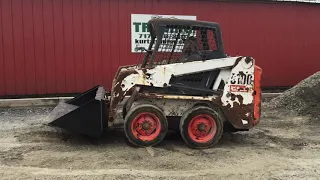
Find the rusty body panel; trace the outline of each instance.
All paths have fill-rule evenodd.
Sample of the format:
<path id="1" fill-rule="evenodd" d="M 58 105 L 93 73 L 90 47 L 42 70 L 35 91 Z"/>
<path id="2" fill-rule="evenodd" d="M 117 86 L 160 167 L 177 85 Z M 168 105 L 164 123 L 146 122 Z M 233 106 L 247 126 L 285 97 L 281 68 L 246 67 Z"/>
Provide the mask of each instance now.
<path id="1" fill-rule="evenodd" d="M 113 81 L 112 85 L 111 94 L 110 106 L 109 117 L 109 121 L 112 122 L 114 121 L 114 118 L 116 114 L 116 109 L 118 104 L 122 101 L 125 96 L 127 91 L 131 89 L 128 89 L 125 91 L 122 90 L 121 85 L 122 87 L 122 82 L 124 79 L 126 77 L 132 74 L 137 74 L 136 69 L 131 66 L 123 66 L 118 69 L 118 70 L 115 77 L 116 77 Z"/>
<path id="2" fill-rule="evenodd" d="M 232 106 L 232 109 L 230 105 L 224 106 L 222 106 L 218 104 L 219 106 L 222 110 L 227 119 L 235 128 L 240 129 L 248 129 L 254 126 L 253 119 L 253 104 L 243 104 L 243 102 L 241 96 L 238 96 L 240 104 L 235 103 L 233 108 Z M 215 103 L 220 103 L 216 101 Z"/>

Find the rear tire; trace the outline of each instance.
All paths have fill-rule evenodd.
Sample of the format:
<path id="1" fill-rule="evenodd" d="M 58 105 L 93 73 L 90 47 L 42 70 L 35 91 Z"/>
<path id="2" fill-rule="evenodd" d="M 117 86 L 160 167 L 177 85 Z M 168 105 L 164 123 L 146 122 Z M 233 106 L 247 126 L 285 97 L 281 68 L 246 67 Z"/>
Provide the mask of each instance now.
<path id="1" fill-rule="evenodd" d="M 215 110 L 208 107 L 201 106 L 197 106 L 192 108 L 185 112 L 181 118 L 179 127 L 180 133 L 186 144 L 193 148 L 199 149 L 211 147 L 217 143 L 221 137 L 223 132 L 223 119 L 221 115 Z"/>
<path id="2" fill-rule="evenodd" d="M 140 104 L 142 105 L 137 105 L 129 110 L 125 118 L 124 124 L 124 128 L 125 134 L 130 143 L 137 146 L 144 147 L 150 146 L 154 146 L 160 143 L 165 137 L 168 131 L 168 123 L 166 117 L 162 111 L 156 106 L 148 104 Z"/>

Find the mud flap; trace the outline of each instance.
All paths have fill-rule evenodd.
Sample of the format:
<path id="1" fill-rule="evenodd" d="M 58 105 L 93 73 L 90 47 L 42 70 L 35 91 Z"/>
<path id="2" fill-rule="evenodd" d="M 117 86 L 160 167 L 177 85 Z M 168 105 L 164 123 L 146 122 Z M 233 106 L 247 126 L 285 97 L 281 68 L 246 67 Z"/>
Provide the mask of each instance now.
<path id="1" fill-rule="evenodd" d="M 82 134 L 87 135 L 91 137 L 100 137 L 103 131 L 105 130 L 107 121 L 108 113 L 106 105 L 105 92 L 104 88 L 101 86 L 97 86 L 93 88 L 66 102 L 62 102 L 57 105 L 48 117 L 49 125 L 65 129 L 70 132 Z"/>

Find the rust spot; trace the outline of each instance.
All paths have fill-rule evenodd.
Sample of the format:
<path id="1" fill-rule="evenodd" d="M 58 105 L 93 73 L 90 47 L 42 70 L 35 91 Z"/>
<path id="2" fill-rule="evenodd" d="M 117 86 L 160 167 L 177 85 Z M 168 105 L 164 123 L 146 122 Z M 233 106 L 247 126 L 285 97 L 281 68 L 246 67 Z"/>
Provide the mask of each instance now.
<path id="1" fill-rule="evenodd" d="M 234 101 L 236 97 L 237 96 L 231 93 L 231 100 Z"/>
<path id="2" fill-rule="evenodd" d="M 144 73 L 146 78 L 146 79 L 150 79 L 151 75 L 150 73 Z"/>
<path id="3" fill-rule="evenodd" d="M 147 73 L 147 69 L 148 70 L 154 69 L 154 67 L 145 67 L 140 69 L 145 75 Z"/>
<path id="4" fill-rule="evenodd" d="M 241 129 L 248 129 L 254 126 L 253 110 L 253 104 L 246 104 L 248 105 L 243 104 L 243 97 L 240 95 L 234 95 L 234 98 L 238 98 L 240 104 L 236 103 L 233 104 L 233 108 L 232 109 L 230 104 L 226 106 L 222 106 L 221 98 L 217 98 L 212 100 L 212 103 L 220 108 L 228 121 L 236 128 Z M 248 121 L 248 124 L 244 125 L 242 122 L 242 119 Z M 249 114 L 249 116 L 246 115 Z"/>
<path id="5" fill-rule="evenodd" d="M 159 99 L 163 99 L 164 97 L 165 96 L 154 93 L 139 93 L 137 96 L 140 98 L 150 98 Z"/>
<path id="6" fill-rule="evenodd" d="M 252 58 L 248 57 L 246 57 L 245 60 L 246 63 L 248 64 L 252 62 Z"/>
<path id="7" fill-rule="evenodd" d="M 243 105 L 243 96 L 239 95 L 235 96 L 237 97 L 241 105 L 242 103 Z"/>
<path id="8" fill-rule="evenodd" d="M 231 124 L 237 128 L 242 129 L 246 129 L 254 126 L 254 120 L 252 115 L 253 113 L 253 104 L 250 104 L 246 105 L 242 104 L 243 99 L 240 99 L 241 103 L 240 104 L 236 103 L 233 104 L 233 108 L 230 108 L 230 105 L 226 106 L 223 106 L 222 109 L 227 119 Z M 242 122 L 242 119 L 248 121 L 248 124 L 244 125 Z M 249 115 L 249 116 L 246 115 L 250 114 Z"/>

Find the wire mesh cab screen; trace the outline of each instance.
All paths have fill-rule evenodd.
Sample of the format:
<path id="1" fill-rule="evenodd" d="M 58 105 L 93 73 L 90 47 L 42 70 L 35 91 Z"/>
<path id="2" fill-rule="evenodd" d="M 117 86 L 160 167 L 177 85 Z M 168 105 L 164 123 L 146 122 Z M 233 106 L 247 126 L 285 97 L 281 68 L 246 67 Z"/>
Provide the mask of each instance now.
<path id="1" fill-rule="evenodd" d="M 219 52 L 219 44 L 217 41 L 217 37 L 216 33 L 215 28 L 199 27 L 191 26 L 171 25 L 164 27 L 160 28 L 160 35 L 153 46 L 154 52 L 151 58 L 151 62 L 155 64 L 163 64 L 183 62 L 197 61 L 218 58 L 215 54 Z"/>

